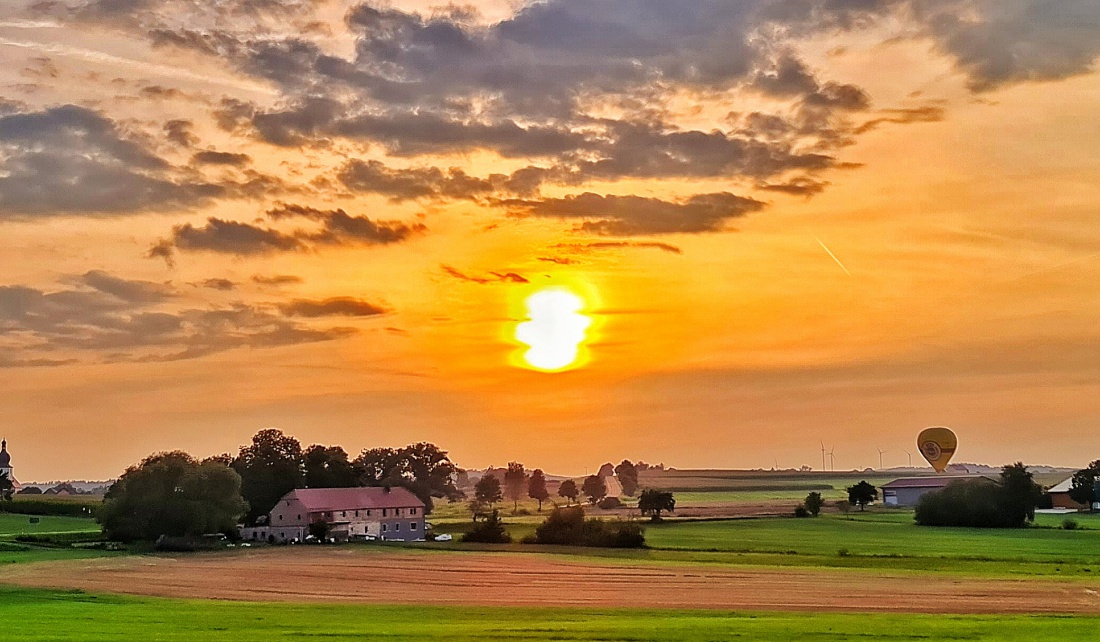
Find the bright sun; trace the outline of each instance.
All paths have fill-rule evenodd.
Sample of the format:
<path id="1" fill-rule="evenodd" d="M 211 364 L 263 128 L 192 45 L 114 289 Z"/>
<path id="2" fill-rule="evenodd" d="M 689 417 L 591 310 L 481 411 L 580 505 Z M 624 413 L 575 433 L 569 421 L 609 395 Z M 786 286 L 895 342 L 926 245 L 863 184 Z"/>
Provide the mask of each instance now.
<path id="1" fill-rule="evenodd" d="M 578 363 L 582 345 L 586 338 L 586 333 L 593 320 L 581 313 L 584 308 L 584 300 L 565 288 L 547 288 L 530 295 L 525 301 L 528 320 L 517 325 L 515 335 L 516 340 L 530 347 L 523 356 L 525 363 L 534 369 L 546 372 L 556 372 L 568 369 Z"/>

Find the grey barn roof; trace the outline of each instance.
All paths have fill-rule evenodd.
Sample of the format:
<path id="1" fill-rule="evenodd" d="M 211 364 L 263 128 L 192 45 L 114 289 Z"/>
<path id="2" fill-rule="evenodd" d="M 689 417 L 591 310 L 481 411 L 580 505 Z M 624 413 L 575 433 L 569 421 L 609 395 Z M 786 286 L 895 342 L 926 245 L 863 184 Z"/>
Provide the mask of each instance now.
<path id="1" fill-rule="evenodd" d="M 888 489 L 911 488 L 943 488 L 955 481 L 966 480 L 982 480 L 992 482 L 998 481 L 988 476 L 980 475 L 954 475 L 952 476 L 920 477 L 918 478 L 901 478 L 883 485 L 879 488 Z"/>

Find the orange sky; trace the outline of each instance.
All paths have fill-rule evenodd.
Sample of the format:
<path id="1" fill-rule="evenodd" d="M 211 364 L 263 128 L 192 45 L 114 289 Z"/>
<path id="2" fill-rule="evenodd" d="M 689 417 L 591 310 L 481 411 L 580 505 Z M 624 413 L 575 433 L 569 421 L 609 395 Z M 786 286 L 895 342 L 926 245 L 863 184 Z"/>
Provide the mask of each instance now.
<path id="1" fill-rule="evenodd" d="M 304 441 L 359 448 L 433 440 L 468 468 L 515 461 L 571 474 L 625 457 L 683 467 L 817 467 L 823 440 L 844 469 L 884 463 L 903 466 L 919 428 L 948 424 L 960 435 L 959 461 L 1085 465 L 1100 415 L 1100 224 L 1096 187 L 1100 169 L 1100 77 L 1093 70 L 1100 48 L 1092 0 L 1068 0 L 1056 11 L 1034 0 L 887 1 L 871 12 L 857 2 L 633 0 L 478 3 L 479 15 L 420 1 L 375 5 L 285 0 L 265 9 L 243 0 L 212 6 L 183 0 L 76 1 L 49 10 L 8 3 L 0 11 L 0 419 L 20 480 L 111 477 L 152 451 L 181 448 L 200 455 L 234 450 L 260 428 L 276 426 Z M 523 321 L 523 297 L 546 286 L 566 286 L 586 300 L 593 323 L 584 366 L 553 375 L 516 367 L 515 325 Z"/>

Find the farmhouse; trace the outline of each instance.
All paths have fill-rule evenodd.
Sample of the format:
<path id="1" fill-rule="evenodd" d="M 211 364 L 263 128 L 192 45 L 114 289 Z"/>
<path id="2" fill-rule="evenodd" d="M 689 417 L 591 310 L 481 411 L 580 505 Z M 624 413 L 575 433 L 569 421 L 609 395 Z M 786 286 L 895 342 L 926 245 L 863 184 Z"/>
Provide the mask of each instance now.
<path id="1" fill-rule="evenodd" d="M 992 483 L 997 483 L 997 480 L 987 476 L 979 475 L 954 475 L 950 476 L 922 477 L 918 478 L 901 478 L 881 486 L 883 502 L 885 506 L 910 507 L 915 506 L 923 495 L 943 489 L 954 481 L 967 480 L 982 480 Z"/>
<path id="2" fill-rule="evenodd" d="M 1071 477 L 1053 486 L 1047 491 L 1051 499 L 1053 508 L 1058 509 L 1066 509 L 1083 510 L 1088 508 L 1087 505 L 1076 502 L 1069 496 L 1069 492 L 1072 487 L 1073 478 Z"/>
<path id="3" fill-rule="evenodd" d="M 247 540 L 277 542 L 303 541 L 309 533 L 310 523 L 322 521 L 329 525 L 329 536 L 339 541 L 354 539 L 376 539 L 403 541 L 423 540 L 425 525 L 424 516 L 425 504 L 406 488 L 367 487 L 355 488 L 298 489 L 283 496 L 269 514 L 265 525 L 241 529 L 241 537 Z"/>

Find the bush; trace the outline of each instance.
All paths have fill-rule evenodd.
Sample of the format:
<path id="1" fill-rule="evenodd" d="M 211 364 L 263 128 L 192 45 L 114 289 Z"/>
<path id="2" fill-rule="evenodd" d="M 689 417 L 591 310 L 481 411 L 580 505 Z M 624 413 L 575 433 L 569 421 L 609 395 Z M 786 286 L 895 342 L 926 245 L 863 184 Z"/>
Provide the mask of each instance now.
<path id="1" fill-rule="evenodd" d="M 797 518 L 807 518 L 811 516 L 811 512 L 803 506 L 797 506 L 794 511 L 794 516 Z"/>
<path id="2" fill-rule="evenodd" d="M 154 546 L 155 550 L 165 552 L 191 552 L 220 550 L 225 548 L 225 542 L 217 538 L 198 536 L 175 536 L 161 535 L 156 541 Z"/>
<path id="3" fill-rule="evenodd" d="M 102 541 L 104 536 L 100 533 L 76 532 L 71 532 L 67 533 L 39 534 L 22 534 L 15 537 L 15 541 L 43 546 L 58 547 L 70 547 L 78 543 L 82 543 Z"/>
<path id="4" fill-rule="evenodd" d="M 545 521 L 537 528 L 533 542 L 537 544 L 615 548 L 641 548 L 645 546 L 644 531 L 639 525 L 631 522 L 607 522 L 597 519 L 585 519 L 583 508 L 577 506 L 554 509 Z"/>
<path id="5" fill-rule="evenodd" d="M 1064 530 L 1075 530 L 1079 528 L 1079 524 L 1076 520 L 1067 518 L 1061 524 L 1061 528 Z"/>
<path id="6" fill-rule="evenodd" d="M 605 497 L 597 502 L 597 507 L 603 510 L 610 510 L 623 507 L 623 504 L 618 497 Z"/>
<path id="7" fill-rule="evenodd" d="M 1022 523 L 1012 523 L 1002 506 L 1001 488 L 994 483 L 977 481 L 964 480 L 953 482 L 942 490 L 924 495 L 918 502 L 915 513 L 916 522 L 921 525 L 936 526 L 986 528 L 996 528 L 1019 527 Z"/>
<path id="8" fill-rule="evenodd" d="M 26 495 L 17 495 L 18 498 L 13 501 L 0 503 L 0 511 L 8 513 L 43 516 L 88 517 L 95 517 L 101 505 L 100 501 L 92 502 L 65 500 L 33 499 L 25 499 Z"/>
<path id="9" fill-rule="evenodd" d="M 1017 528 L 1025 526 L 1034 516 L 1035 507 L 1043 495 L 1041 489 L 1034 481 L 1032 475 L 1021 462 L 1003 467 L 999 484 L 989 480 L 965 480 L 955 481 L 942 490 L 924 495 L 917 504 L 915 516 L 919 525 L 985 528 Z"/>
<path id="10" fill-rule="evenodd" d="M 499 515 L 499 511 L 494 510 L 484 521 L 478 523 L 470 530 L 461 537 L 463 542 L 500 544 L 512 542 L 511 538 L 505 530 Z"/>

